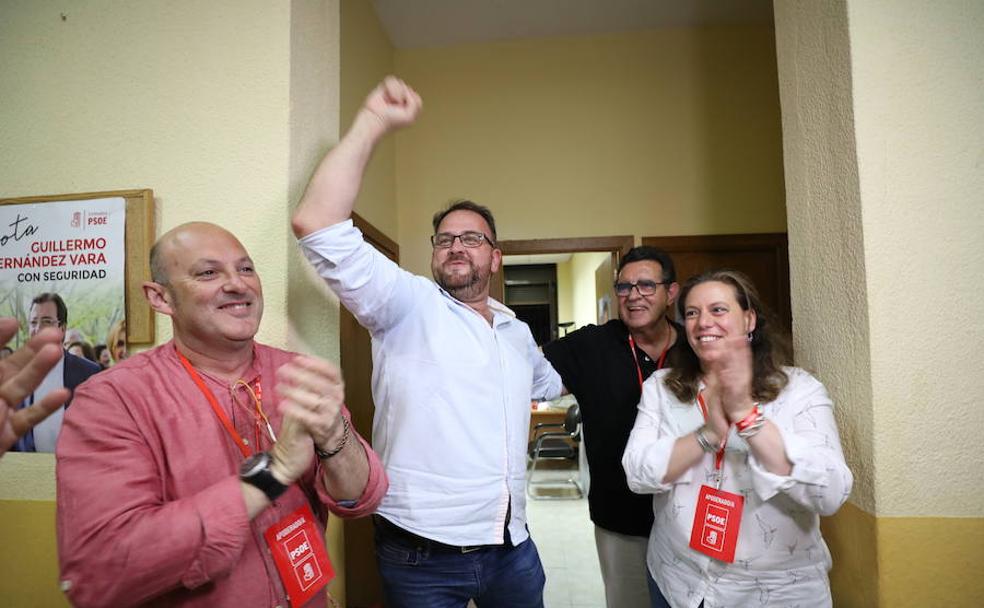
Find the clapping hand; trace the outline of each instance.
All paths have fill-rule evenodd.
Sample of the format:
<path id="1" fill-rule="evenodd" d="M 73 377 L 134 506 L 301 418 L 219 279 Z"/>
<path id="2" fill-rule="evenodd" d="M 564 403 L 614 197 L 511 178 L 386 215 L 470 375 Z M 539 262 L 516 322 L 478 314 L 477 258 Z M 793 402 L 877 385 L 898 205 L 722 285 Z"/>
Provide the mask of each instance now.
<path id="1" fill-rule="evenodd" d="M 754 364 L 752 350 L 746 340 L 731 344 L 727 354 L 715 367 L 712 379 L 720 406 L 725 416 L 730 423 L 740 420 L 749 413 L 754 403 L 752 396 L 752 385 Z"/>
<path id="2" fill-rule="evenodd" d="M 289 471 L 292 479 L 299 477 L 310 463 L 312 452 L 312 443 L 323 450 L 330 450 L 342 439 L 344 432 L 341 413 L 344 397 L 344 384 L 339 368 L 326 360 L 304 356 L 299 356 L 277 370 L 277 381 L 276 390 L 282 399 L 279 406 L 284 421 L 279 439 L 273 453 L 274 459 Z"/>

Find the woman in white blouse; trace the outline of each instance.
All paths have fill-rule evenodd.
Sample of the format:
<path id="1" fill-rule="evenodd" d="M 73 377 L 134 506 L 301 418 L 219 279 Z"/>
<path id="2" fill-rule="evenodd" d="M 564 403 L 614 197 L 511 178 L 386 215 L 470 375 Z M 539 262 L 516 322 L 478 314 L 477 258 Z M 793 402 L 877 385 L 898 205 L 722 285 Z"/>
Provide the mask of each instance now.
<path id="1" fill-rule="evenodd" d="M 645 382 L 637 418 L 622 461 L 632 491 L 654 494 L 655 521 L 648 544 L 647 558 L 653 607 L 831 606 L 828 573 L 832 560 L 819 530 L 819 515 L 832 515 L 849 496 L 854 479 L 843 458 L 830 397 L 821 383 L 804 370 L 786 366 L 788 349 L 779 337 L 748 278 L 735 271 L 716 271 L 690 279 L 681 291 L 678 306 L 690 346 L 673 368 L 658 371 Z"/>

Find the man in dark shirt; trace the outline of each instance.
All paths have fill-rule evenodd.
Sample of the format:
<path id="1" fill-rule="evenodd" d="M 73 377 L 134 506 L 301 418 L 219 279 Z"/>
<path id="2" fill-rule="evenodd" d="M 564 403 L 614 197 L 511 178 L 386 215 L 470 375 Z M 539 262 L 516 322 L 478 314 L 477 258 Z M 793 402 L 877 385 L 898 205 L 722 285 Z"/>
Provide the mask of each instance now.
<path id="1" fill-rule="evenodd" d="M 589 325 L 545 346 L 544 354 L 561 376 L 568 391 L 576 397 L 582 416 L 582 428 L 591 481 L 588 496 L 591 519 L 595 524 L 595 538 L 609 608 L 646 608 L 650 605 L 646 576 L 646 545 L 653 523 L 652 496 L 633 494 L 628 488 L 621 464 L 622 455 L 635 420 L 643 381 L 657 369 L 670 366 L 675 352 L 687 346 L 684 331 L 668 319 L 667 313 L 675 300 L 679 289 L 672 260 L 666 253 L 653 247 L 635 247 L 621 260 L 615 289 L 618 300 L 620 317 L 601 326 Z"/>

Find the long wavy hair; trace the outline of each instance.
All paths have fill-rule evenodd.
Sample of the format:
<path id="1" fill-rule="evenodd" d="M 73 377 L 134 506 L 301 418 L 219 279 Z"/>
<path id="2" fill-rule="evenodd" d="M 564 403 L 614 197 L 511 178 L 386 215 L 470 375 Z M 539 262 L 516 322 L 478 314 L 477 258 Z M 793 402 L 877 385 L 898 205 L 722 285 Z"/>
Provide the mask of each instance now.
<path id="1" fill-rule="evenodd" d="M 684 285 L 677 300 L 678 318 L 683 320 L 688 295 L 695 286 L 708 282 L 718 282 L 730 285 L 734 290 L 736 299 L 743 311 L 753 310 L 757 316 L 751 343 L 753 359 L 752 399 L 764 403 L 773 401 L 789 381 L 783 367 L 791 362 L 790 343 L 784 332 L 777 326 L 773 315 L 762 302 L 754 286 L 747 276 L 740 272 L 726 269 L 706 272 L 691 278 Z M 700 361 L 688 342 L 687 347 L 679 353 L 672 369 L 665 377 L 664 384 L 682 403 L 696 400 L 702 371 Z"/>

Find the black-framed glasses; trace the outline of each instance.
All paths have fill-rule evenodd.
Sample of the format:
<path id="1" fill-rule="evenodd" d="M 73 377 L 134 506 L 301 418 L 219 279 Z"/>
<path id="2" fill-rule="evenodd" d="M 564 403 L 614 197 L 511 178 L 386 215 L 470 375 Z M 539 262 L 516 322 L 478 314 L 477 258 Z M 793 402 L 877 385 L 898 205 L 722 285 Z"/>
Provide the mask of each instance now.
<path id="1" fill-rule="evenodd" d="M 453 246 L 455 239 L 459 239 L 464 247 L 473 248 L 480 247 L 486 240 L 493 248 L 495 243 L 483 233 L 474 231 L 466 231 L 459 234 L 449 233 L 438 233 L 431 236 L 431 243 L 434 248 L 449 248 Z"/>
<path id="2" fill-rule="evenodd" d="M 654 294 L 659 286 L 668 284 L 668 282 L 657 282 L 649 280 L 642 280 L 634 283 L 626 282 L 619 282 L 615 283 L 614 288 L 617 296 L 626 297 L 630 295 L 633 288 L 635 288 L 641 296 L 649 296 Z"/>

